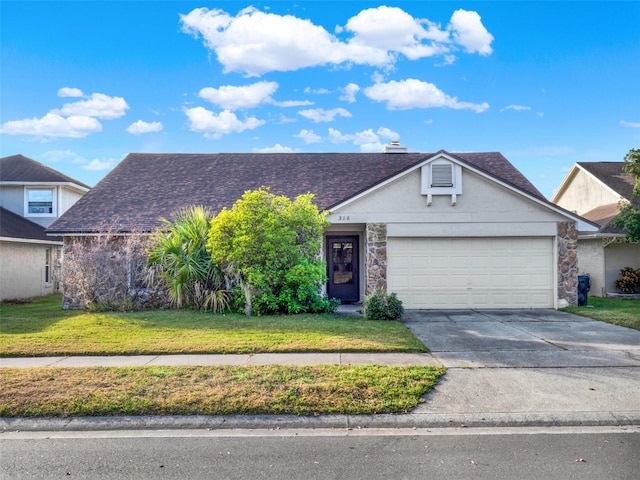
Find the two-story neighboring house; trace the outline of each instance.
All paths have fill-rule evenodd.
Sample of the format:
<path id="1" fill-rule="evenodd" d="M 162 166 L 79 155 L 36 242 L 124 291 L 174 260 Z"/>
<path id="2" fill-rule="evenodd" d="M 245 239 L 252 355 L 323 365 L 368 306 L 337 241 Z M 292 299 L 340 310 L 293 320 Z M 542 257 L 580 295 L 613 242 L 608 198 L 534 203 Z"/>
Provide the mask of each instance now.
<path id="1" fill-rule="evenodd" d="M 591 281 L 590 295 L 601 296 L 616 292 L 614 281 L 619 277 L 620 269 L 627 267 L 640 268 L 640 244 L 629 242 L 625 237 L 625 232 L 610 225 L 611 221 L 619 214 L 621 204 L 631 202 L 638 206 L 640 199 L 632 199 L 632 193 L 635 182 L 633 176 L 623 170 L 624 162 L 579 162 L 574 165 L 551 199 L 552 202 L 597 224 L 601 228 L 595 233 L 582 233 L 578 239 L 578 253 L 580 274 L 589 274 Z"/>
<path id="2" fill-rule="evenodd" d="M 50 225 L 84 195 L 90 187 L 36 161 L 20 155 L 14 155 L 0 159 L 0 301 L 12 299 L 27 298 L 55 293 L 58 289 L 54 271 L 61 254 L 62 243 L 58 238 L 46 236 L 45 229 Z"/>

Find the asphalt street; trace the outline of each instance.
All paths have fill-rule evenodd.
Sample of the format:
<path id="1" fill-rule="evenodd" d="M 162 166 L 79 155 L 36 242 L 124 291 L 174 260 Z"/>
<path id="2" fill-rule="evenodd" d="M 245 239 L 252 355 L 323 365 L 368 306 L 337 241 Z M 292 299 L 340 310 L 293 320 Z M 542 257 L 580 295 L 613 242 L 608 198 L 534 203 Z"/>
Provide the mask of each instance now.
<path id="1" fill-rule="evenodd" d="M 78 432 L 41 433 L 21 432 L 0 435 L 0 477 L 8 479 L 65 478 L 88 479 L 223 479 L 402 479 L 438 478 L 443 480 L 466 478 L 500 480 L 526 479 L 635 480 L 640 469 L 640 433 L 635 429 L 590 427 L 575 429 L 448 429 L 433 431 L 426 429 L 390 430 L 324 430 L 210 431 L 202 430 Z"/>

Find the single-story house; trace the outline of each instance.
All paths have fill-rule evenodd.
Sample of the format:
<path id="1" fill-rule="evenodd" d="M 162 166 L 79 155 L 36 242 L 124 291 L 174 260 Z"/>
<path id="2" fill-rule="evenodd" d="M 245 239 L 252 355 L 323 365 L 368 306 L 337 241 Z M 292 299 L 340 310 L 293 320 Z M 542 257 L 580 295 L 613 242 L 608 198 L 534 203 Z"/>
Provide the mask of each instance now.
<path id="1" fill-rule="evenodd" d="M 48 236 L 44 233 L 46 228 L 89 190 L 88 186 L 36 161 L 21 155 L 14 155 L 0 159 L 0 301 L 27 298 L 57 293 L 59 284 L 54 274 L 62 249 L 62 239 Z"/>
<path id="2" fill-rule="evenodd" d="M 501 153 L 410 153 L 403 147 L 391 144 L 384 153 L 188 154 L 129 154 L 113 171 L 49 228 L 47 233 L 68 238 L 99 233 L 110 220 L 121 231 L 151 231 L 159 226 L 159 217 L 167 217 L 186 205 L 204 205 L 215 211 L 231 206 L 246 191 L 265 186 L 291 198 L 311 191 L 319 208 L 328 211 L 331 224 L 326 230 L 323 254 L 328 264 L 327 294 L 346 302 L 359 302 L 378 287 L 397 293 L 407 309 L 499 308 L 555 308 L 577 302 L 577 233 L 596 231 L 598 227 L 548 201 Z"/>
<path id="3" fill-rule="evenodd" d="M 611 222 L 619 213 L 622 204 L 633 202 L 635 206 L 640 206 L 640 198 L 632 199 L 632 193 L 635 182 L 633 176 L 623 170 L 624 162 L 579 162 L 573 166 L 552 197 L 552 202 L 589 220 L 599 226 L 598 232 L 580 232 L 578 239 L 578 253 L 580 260 L 580 274 L 589 274 L 591 283 L 590 295 L 601 296 L 616 292 L 614 281 L 619 278 L 620 270 L 625 267 L 640 268 L 640 243 L 628 241 L 624 230 L 610 226 Z"/>

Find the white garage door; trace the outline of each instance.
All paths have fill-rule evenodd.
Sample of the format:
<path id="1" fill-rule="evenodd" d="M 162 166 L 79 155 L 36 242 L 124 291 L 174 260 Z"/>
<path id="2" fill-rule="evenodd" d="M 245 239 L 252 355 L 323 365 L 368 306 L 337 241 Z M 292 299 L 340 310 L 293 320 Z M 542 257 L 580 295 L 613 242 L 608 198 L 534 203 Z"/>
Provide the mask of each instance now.
<path id="1" fill-rule="evenodd" d="M 388 291 L 397 293 L 406 308 L 421 309 L 490 308 L 554 308 L 554 270 L 552 238 L 547 237 L 533 238 L 466 238 L 462 239 L 428 238 L 388 238 Z"/>

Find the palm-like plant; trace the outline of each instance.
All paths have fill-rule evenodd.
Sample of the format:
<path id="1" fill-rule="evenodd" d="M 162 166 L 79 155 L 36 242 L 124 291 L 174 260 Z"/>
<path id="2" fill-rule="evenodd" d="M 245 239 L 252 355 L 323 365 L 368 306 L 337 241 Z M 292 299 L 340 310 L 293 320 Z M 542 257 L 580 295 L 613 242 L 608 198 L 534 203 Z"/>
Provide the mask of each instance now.
<path id="1" fill-rule="evenodd" d="M 189 206 L 175 213 L 172 221 L 162 218 L 162 226 L 155 231 L 151 238 L 148 250 L 149 266 L 154 273 L 159 273 L 167 285 L 172 304 L 179 308 L 185 306 L 192 306 L 198 309 L 210 308 L 218 312 L 228 307 L 228 297 L 224 288 L 224 279 L 220 270 L 212 261 L 206 247 L 209 225 L 214 213 L 202 206 Z"/>

